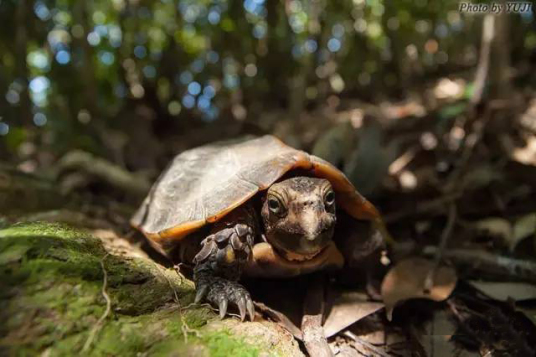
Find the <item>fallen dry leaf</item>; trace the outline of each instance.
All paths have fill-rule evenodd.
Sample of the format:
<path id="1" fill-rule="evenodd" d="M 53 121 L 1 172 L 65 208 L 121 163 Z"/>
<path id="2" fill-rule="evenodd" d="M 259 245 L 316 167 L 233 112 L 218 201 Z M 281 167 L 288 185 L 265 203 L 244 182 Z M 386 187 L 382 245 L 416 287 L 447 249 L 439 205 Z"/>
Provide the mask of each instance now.
<path id="1" fill-rule="evenodd" d="M 475 281 L 469 281 L 470 284 L 490 297 L 499 300 L 505 301 L 511 298 L 517 301 L 531 299 L 536 299 L 536 286 L 531 284 L 516 282 L 497 282 Z"/>
<path id="2" fill-rule="evenodd" d="M 517 310 L 520 311 L 535 325 L 536 325 L 536 309 L 520 308 Z"/>
<path id="3" fill-rule="evenodd" d="M 457 325 L 445 310 L 441 310 L 435 312 L 432 318 L 426 321 L 424 324 L 422 333 L 416 333 L 415 336 L 423 347 L 424 351 L 426 351 L 426 356 L 441 357 L 450 357 L 456 355 L 456 346 L 452 339 L 452 337 L 457 333 Z M 471 353 L 467 352 L 462 354 L 464 357 L 475 356 L 480 356 L 480 353 Z"/>
<path id="4" fill-rule="evenodd" d="M 500 238 L 504 242 L 509 245 L 513 238 L 512 226 L 509 221 L 503 218 L 493 217 L 483 219 L 476 222 L 474 224 L 475 229 L 479 232 L 488 234 L 491 236 Z"/>
<path id="5" fill-rule="evenodd" d="M 329 338 L 356 322 L 384 307 L 383 303 L 367 301 L 366 295 L 356 292 L 343 292 L 335 298 L 330 312 L 325 321 L 324 326 L 325 335 Z"/>
<path id="6" fill-rule="evenodd" d="M 511 252 L 514 250 L 519 242 L 526 238 L 530 236 L 536 236 L 536 213 L 532 213 L 524 216 L 518 219 L 515 223 L 513 229 L 513 234 L 512 239 L 509 246 Z"/>
<path id="7" fill-rule="evenodd" d="M 440 266 L 435 273 L 433 281 L 433 286 L 427 291 L 424 289 L 425 281 L 434 266 L 432 261 L 421 258 L 411 258 L 397 263 L 387 274 L 382 283 L 381 292 L 386 309 L 387 317 L 391 321 L 394 307 L 398 304 L 409 299 L 420 298 L 429 299 L 435 301 L 442 301 L 449 297 L 456 285 L 457 281 L 457 277 L 454 269 L 444 266 Z"/>

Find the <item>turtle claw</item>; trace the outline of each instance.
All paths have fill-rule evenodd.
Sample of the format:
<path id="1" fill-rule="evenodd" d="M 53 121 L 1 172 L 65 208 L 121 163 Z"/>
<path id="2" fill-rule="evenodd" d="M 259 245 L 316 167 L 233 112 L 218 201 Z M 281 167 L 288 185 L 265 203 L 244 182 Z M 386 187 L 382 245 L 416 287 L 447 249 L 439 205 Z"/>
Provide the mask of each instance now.
<path id="1" fill-rule="evenodd" d="M 208 286 L 206 285 L 200 287 L 196 294 L 194 302 L 196 304 L 200 303 L 205 297 L 207 294 L 208 290 Z"/>
<path id="2" fill-rule="evenodd" d="M 254 321 L 255 314 L 255 310 L 254 305 L 251 299 L 248 299 L 247 302 L 247 308 L 249 317 L 251 321 Z"/>
<path id="3" fill-rule="evenodd" d="M 228 302 L 227 298 L 224 297 L 220 300 L 219 305 L 219 311 L 220 319 L 222 319 L 225 317 L 227 310 L 228 306 Z"/>
<path id="4" fill-rule="evenodd" d="M 244 298 L 245 297 L 240 297 L 237 303 L 237 305 L 239 309 L 241 320 L 243 322 L 246 316 L 246 302 Z"/>
<path id="5" fill-rule="evenodd" d="M 198 286 L 198 291 L 196 295 L 196 303 L 200 302 L 203 299 L 205 299 L 214 306 L 217 306 L 219 310 L 219 316 L 223 319 L 227 313 L 229 303 L 235 305 L 239 312 L 241 321 L 245 320 L 247 315 L 252 321 L 254 317 L 254 307 L 250 296 L 247 290 L 243 286 L 236 282 L 218 277 L 210 277 L 210 279 L 203 281 L 203 283 Z"/>

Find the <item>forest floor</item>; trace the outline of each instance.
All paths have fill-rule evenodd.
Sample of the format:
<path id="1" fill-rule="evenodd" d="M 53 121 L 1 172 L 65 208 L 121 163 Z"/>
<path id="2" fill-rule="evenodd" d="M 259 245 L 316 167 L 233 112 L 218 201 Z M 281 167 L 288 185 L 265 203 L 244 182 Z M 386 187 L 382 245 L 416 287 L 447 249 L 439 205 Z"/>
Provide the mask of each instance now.
<path id="1" fill-rule="evenodd" d="M 272 121 L 273 112 L 258 120 L 266 123 L 266 130 L 339 166 L 365 196 L 379 207 L 394 241 L 388 246 L 388 259 L 392 264 L 390 279 L 391 293 L 381 291 L 393 321 L 388 321 L 385 309 L 361 295 L 338 295 L 339 313 L 350 316 L 342 325 L 338 323 L 328 341 L 334 353 L 341 356 L 455 356 L 535 356 L 533 342 L 536 338 L 536 206 L 536 99 L 526 94 L 520 105 L 491 102 L 476 108 L 457 98 L 445 100 L 430 107 L 417 100 L 371 106 L 353 102 L 343 103 L 336 112 L 327 107 L 294 120 Z M 0 298 L 7 308 L 1 310 L 0 351 L 20 355 L 40 353 L 63 356 L 76 349 L 95 355 L 120 355 L 135 352 L 145 355 L 302 355 L 306 351 L 293 325 L 268 310 L 260 311 L 255 322 L 240 323 L 235 317 L 220 321 L 209 306 L 193 306 L 194 288 L 192 282 L 167 265 L 143 241 L 134 239 L 127 221 L 150 186 L 150 178 L 81 152 L 72 152 L 57 163 L 59 173 L 51 181 L 2 166 L 0 172 Z M 173 151 L 211 141 L 217 130 L 214 125 L 169 141 Z M 423 293 L 429 270 L 436 272 L 435 281 Z M 443 83 L 443 91 L 452 90 L 456 82 Z"/>

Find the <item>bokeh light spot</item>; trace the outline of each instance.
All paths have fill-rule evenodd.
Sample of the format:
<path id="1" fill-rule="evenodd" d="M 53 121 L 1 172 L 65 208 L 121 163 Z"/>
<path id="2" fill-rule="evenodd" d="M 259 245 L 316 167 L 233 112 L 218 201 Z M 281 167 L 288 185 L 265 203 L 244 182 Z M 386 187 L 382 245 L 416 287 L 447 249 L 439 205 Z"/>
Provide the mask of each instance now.
<path id="1" fill-rule="evenodd" d="M 34 5 L 34 13 L 43 21 L 49 20 L 51 16 L 51 13 L 47 6 L 41 1 L 37 1 Z"/>
<path id="2" fill-rule="evenodd" d="M 233 89 L 237 88 L 239 84 L 239 77 L 233 74 L 225 74 L 224 77 L 223 83 L 225 87 L 229 89 Z"/>
<path id="3" fill-rule="evenodd" d="M 249 63 L 251 64 L 247 64 L 244 69 L 245 74 L 249 77 L 254 77 L 257 73 L 257 67 L 255 64 Z"/>
<path id="4" fill-rule="evenodd" d="M 92 46 L 96 46 L 100 44 L 101 40 L 101 39 L 100 35 L 96 32 L 90 32 L 87 36 L 87 40 L 90 45 Z"/>
<path id="5" fill-rule="evenodd" d="M 50 82 L 48 78 L 43 76 L 38 76 L 31 80 L 29 84 L 30 90 L 35 93 L 39 93 L 44 91 L 48 89 L 50 85 Z"/>
<path id="6" fill-rule="evenodd" d="M 99 55 L 99 60 L 105 65 L 109 66 L 113 64 L 115 60 L 115 58 L 114 54 L 108 51 L 100 51 L 98 57 Z"/>
<path id="7" fill-rule="evenodd" d="M 215 9 L 211 9 L 208 14 L 208 21 L 213 25 L 215 25 L 219 23 L 221 18 L 220 12 Z"/>
<path id="8" fill-rule="evenodd" d="M 47 56 L 45 51 L 40 50 L 36 50 L 29 53 L 27 57 L 27 60 L 30 65 L 41 70 L 43 70 L 47 69 L 49 65 L 49 61 L 48 56 Z"/>
<path id="9" fill-rule="evenodd" d="M 255 25 L 253 29 L 253 36 L 258 39 L 264 38 L 266 36 L 267 30 L 266 24 L 264 22 L 260 22 Z"/>
<path id="10" fill-rule="evenodd" d="M 215 88 L 211 85 L 207 85 L 203 90 L 203 95 L 208 98 L 212 98 L 214 97 L 216 92 L 215 93 Z"/>
<path id="11" fill-rule="evenodd" d="M 146 56 L 147 52 L 146 48 L 143 46 L 139 45 L 134 48 L 134 54 L 137 58 L 142 59 Z"/>
<path id="12" fill-rule="evenodd" d="M 195 60 L 194 60 L 191 65 L 191 68 L 194 73 L 199 73 L 204 70 L 205 64 L 205 63 L 203 59 L 199 58 Z"/>
<path id="13" fill-rule="evenodd" d="M 143 67 L 143 73 L 146 78 L 155 78 L 157 73 L 156 69 L 155 67 L 151 65 L 148 65 Z"/>
<path id="14" fill-rule="evenodd" d="M 339 23 L 340 24 L 335 24 L 332 28 L 332 35 L 335 37 L 339 38 L 343 36 L 345 32 L 345 29 L 343 25 Z"/>
<path id="15" fill-rule="evenodd" d="M 189 71 L 185 71 L 180 74 L 179 80 L 183 85 L 187 85 L 188 84 L 193 80 L 193 76 L 191 72 Z"/>
<path id="16" fill-rule="evenodd" d="M 171 115 L 175 116 L 180 114 L 182 108 L 181 104 L 177 101 L 171 101 L 168 105 L 168 111 Z"/>
<path id="17" fill-rule="evenodd" d="M 189 109 L 193 108 L 195 105 L 195 98 L 191 95 L 185 95 L 182 100 L 182 104 L 185 105 L 183 106 Z"/>
<path id="18" fill-rule="evenodd" d="M 215 51 L 212 50 L 207 53 L 207 61 L 210 63 L 214 64 L 218 62 L 219 60 L 219 54 Z"/>
<path id="19" fill-rule="evenodd" d="M 61 50 L 57 52 L 55 58 L 58 63 L 62 65 L 68 64 L 70 62 L 71 58 L 70 53 L 64 50 Z"/>
<path id="20" fill-rule="evenodd" d="M 10 129 L 8 124 L 3 122 L 0 122 L 0 135 L 4 136 L 8 134 Z"/>
<path id="21" fill-rule="evenodd" d="M 42 113 L 35 113 L 33 117 L 33 121 L 36 126 L 40 127 L 44 126 L 47 122 L 47 117 Z"/>
<path id="22" fill-rule="evenodd" d="M 198 99 L 198 108 L 203 111 L 207 110 L 210 106 L 211 104 L 210 99 L 204 96 L 200 96 Z"/>
<path id="23" fill-rule="evenodd" d="M 339 39 L 335 38 L 331 38 L 328 42 L 327 46 L 330 51 L 333 52 L 338 52 L 341 48 L 341 42 Z"/>
<path id="24" fill-rule="evenodd" d="M 318 47 L 317 41 L 316 41 L 313 39 L 308 39 L 305 43 L 304 47 L 307 52 L 312 53 L 316 51 Z"/>
<path id="25" fill-rule="evenodd" d="M 197 82 L 193 81 L 195 82 L 191 82 L 188 86 L 188 91 L 191 95 L 195 96 L 199 94 L 201 91 L 201 85 Z"/>
<path id="26" fill-rule="evenodd" d="M 6 94 L 5 97 L 6 101 L 11 104 L 14 105 L 18 104 L 20 100 L 20 96 L 18 92 L 12 89 L 9 89 Z"/>

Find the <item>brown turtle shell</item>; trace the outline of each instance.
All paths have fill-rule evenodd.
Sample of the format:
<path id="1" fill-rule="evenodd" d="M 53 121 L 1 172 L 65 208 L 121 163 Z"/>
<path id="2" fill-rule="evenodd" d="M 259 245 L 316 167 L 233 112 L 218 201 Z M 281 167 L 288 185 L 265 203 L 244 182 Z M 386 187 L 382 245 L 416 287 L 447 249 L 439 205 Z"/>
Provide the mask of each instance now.
<path id="1" fill-rule="evenodd" d="M 290 170 L 297 169 L 309 171 L 312 176 L 329 179 L 336 193 L 337 204 L 355 219 L 379 220 L 379 214 L 375 207 L 360 194 L 342 172 L 325 160 L 288 146 L 273 136 L 267 135 L 256 139 L 228 143 L 211 144 L 186 151 L 176 156 L 170 165 L 162 174 L 152 188 L 149 194 L 131 220 L 132 225 L 140 230 L 158 246 L 170 246 L 204 225 L 215 222 L 259 192 L 268 188 Z"/>

